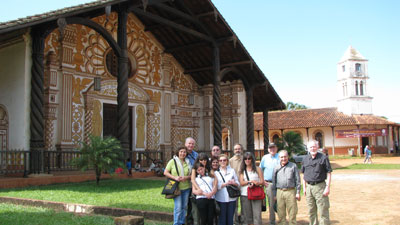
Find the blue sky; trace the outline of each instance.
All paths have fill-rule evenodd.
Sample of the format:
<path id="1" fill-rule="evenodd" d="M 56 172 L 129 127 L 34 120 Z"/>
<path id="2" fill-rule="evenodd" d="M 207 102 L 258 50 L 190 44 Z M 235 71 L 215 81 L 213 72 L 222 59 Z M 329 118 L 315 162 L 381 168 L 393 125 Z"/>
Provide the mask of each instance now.
<path id="1" fill-rule="evenodd" d="M 400 1 L 392 0 L 338 0 L 334 1 L 304 0 L 278 1 L 274 0 L 212 0 L 220 12 L 242 42 L 271 83 L 284 102 L 292 101 L 312 108 L 331 107 L 336 107 L 336 65 L 350 44 L 369 60 L 369 87 L 370 94 L 373 98 L 373 114 L 384 116 L 395 122 L 400 122 L 400 103 L 398 103 L 400 79 L 400 50 Z M 0 15 L 1 22 L 91 1 L 79 0 L 65 0 L 61 1 L 47 0 L 15 0 L 2 4 L 3 11 Z"/>

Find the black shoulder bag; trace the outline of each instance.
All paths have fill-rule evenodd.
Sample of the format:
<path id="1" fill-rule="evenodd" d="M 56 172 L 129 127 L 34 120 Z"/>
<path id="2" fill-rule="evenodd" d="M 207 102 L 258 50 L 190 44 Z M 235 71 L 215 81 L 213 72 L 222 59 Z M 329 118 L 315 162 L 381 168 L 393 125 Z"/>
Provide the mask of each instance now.
<path id="1" fill-rule="evenodd" d="M 232 185 L 228 185 L 226 186 L 228 193 L 229 197 L 234 198 L 239 197 L 241 194 L 240 188 L 238 186 Z M 224 177 L 220 171 L 218 171 L 220 174 L 222 178 L 224 183 L 226 183 Z"/>
<path id="2" fill-rule="evenodd" d="M 179 182 L 173 179 L 169 178 L 167 178 L 165 185 L 161 193 L 165 195 L 165 198 L 169 199 L 174 198 L 180 195 L 181 193 L 179 187 Z M 174 162 L 175 166 L 178 176 L 179 176 L 179 171 L 177 167 L 177 164 L 174 158 Z"/>

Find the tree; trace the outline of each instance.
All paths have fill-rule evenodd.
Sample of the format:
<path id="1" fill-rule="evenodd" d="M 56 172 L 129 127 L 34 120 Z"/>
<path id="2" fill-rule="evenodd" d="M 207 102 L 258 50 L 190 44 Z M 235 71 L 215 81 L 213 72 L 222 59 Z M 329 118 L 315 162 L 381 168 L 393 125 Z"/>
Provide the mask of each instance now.
<path id="1" fill-rule="evenodd" d="M 287 102 L 286 105 L 286 109 L 289 110 L 305 109 L 309 109 L 308 108 L 307 106 L 296 103 L 291 102 Z"/>
<path id="2" fill-rule="evenodd" d="M 277 144 L 279 150 L 280 149 L 284 149 L 288 151 L 288 154 L 290 158 L 293 154 L 304 154 L 306 153 L 305 149 L 305 145 L 303 143 L 303 139 L 302 141 L 301 135 L 293 131 L 289 131 L 285 133 L 284 133 L 282 137 L 283 138 L 280 138 Z"/>
<path id="3" fill-rule="evenodd" d="M 98 186 L 100 178 L 102 171 L 109 171 L 119 167 L 124 167 L 124 163 L 123 153 L 119 142 L 116 138 L 112 137 L 103 138 L 98 136 L 90 136 L 90 144 L 82 143 L 82 146 L 80 150 L 81 154 L 79 158 L 74 159 L 73 164 L 75 165 L 83 171 L 94 168 L 96 176 L 96 182 Z"/>

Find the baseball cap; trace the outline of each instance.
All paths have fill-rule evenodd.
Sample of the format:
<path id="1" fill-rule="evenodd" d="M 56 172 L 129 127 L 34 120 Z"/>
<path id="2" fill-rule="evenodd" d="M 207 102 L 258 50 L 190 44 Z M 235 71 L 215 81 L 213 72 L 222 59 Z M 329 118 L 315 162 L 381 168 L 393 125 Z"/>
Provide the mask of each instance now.
<path id="1" fill-rule="evenodd" d="M 278 147 L 277 146 L 274 142 L 270 142 L 268 146 L 268 148 L 274 147 Z"/>

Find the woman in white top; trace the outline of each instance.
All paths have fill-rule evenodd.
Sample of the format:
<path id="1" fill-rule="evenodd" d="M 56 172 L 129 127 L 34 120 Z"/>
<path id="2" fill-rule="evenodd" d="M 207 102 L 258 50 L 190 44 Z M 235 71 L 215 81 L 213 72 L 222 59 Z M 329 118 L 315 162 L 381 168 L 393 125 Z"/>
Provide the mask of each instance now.
<path id="1" fill-rule="evenodd" d="M 242 215 L 244 219 L 245 224 L 249 224 L 261 225 L 262 223 L 261 215 L 262 205 L 262 200 L 248 200 L 247 193 L 248 187 L 258 186 L 262 186 L 264 183 L 263 174 L 260 168 L 256 166 L 255 159 L 254 155 L 250 152 L 245 152 L 243 156 L 243 160 L 240 168 L 240 172 L 239 179 L 241 187 L 241 196 L 240 198 L 242 211 Z M 245 171 L 247 171 L 248 179 L 246 175 Z"/>
<path id="2" fill-rule="evenodd" d="M 227 167 L 228 165 L 228 157 L 224 154 L 219 155 L 219 162 L 220 166 L 219 171 L 215 173 L 215 176 L 218 180 L 218 190 L 216 194 L 215 198 L 218 203 L 220 207 L 219 225 L 233 225 L 233 219 L 236 203 L 237 198 L 230 198 L 227 190 L 226 186 L 231 185 L 239 186 L 239 182 L 237 176 L 235 172 L 231 167 Z"/>
<path id="3" fill-rule="evenodd" d="M 213 221 L 215 210 L 215 203 L 214 196 L 217 191 L 217 187 L 218 181 L 212 177 L 205 173 L 206 169 L 204 164 L 199 162 L 194 164 L 196 179 L 195 177 L 195 182 L 197 185 L 198 189 L 192 191 L 196 194 L 196 203 L 200 216 L 200 225 L 213 225 Z"/>

